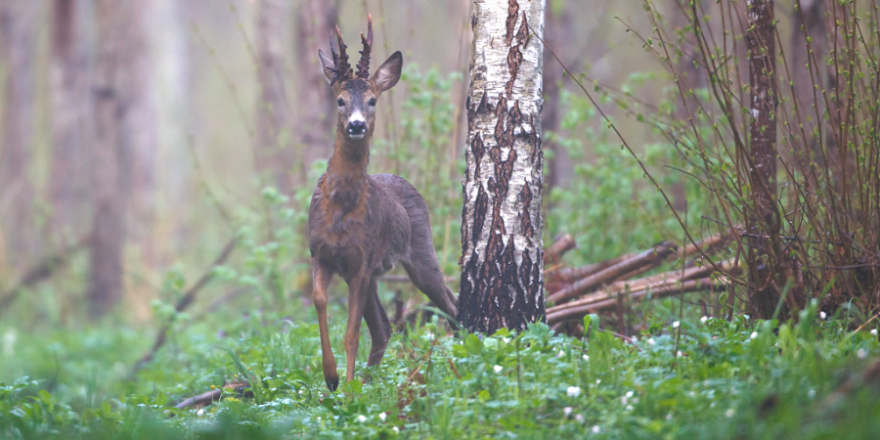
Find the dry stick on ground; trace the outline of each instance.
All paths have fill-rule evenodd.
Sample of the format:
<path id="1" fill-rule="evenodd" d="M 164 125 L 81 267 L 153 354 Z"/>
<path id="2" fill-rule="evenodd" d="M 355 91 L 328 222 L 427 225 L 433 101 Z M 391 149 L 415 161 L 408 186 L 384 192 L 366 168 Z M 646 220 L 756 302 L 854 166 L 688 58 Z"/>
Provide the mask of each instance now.
<path id="1" fill-rule="evenodd" d="M 654 299 L 664 298 L 673 295 L 710 289 L 717 291 L 725 290 L 728 286 L 727 283 L 720 283 L 710 278 L 704 278 L 695 280 L 685 281 L 679 285 L 661 289 L 655 289 L 651 288 L 633 292 L 629 296 L 634 299 L 644 297 L 651 293 Z M 569 308 L 552 313 L 548 313 L 546 317 L 548 325 L 552 326 L 567 320 L 580 318 L 585 315 L 598 310 L 616 306 L 616 298 L 612 298 L 604 300 Z"/>
<path id="2" fill-rule="evenodd" d="M 668 287 L 674 287 L 678 282 L 708 277 L 715 270 L 711 265 L 699 268 L 691 268 L 684 271 L 678 270 L 663 273 L 636 280 L 615 282 L 600 291 L 587 295 L 577 300 L 552 307 L 547 309 L 548 315 L 564 310 L 613 298 L 617 295 L 626 291 L 641 291 L 649 288 L 658 289 Z M 733 261 L 729 260 L 716 264 L 728 273 L 733 269 Z"/>
<path id="3" fill-rule="evenodd" d="M 232 383 L 224 385 L 222 388 L 218 388 L 213 390 L 185 400 L 174 406 L 178 409 L 185 409 L 194 406 L 204 406 L 213 402 L 220 400 L 224 389 L 231 389 L 242 393 L 244 389 L 250 385 L 246 382 L 240 383 Z"/>
<path id="4" fill-rule="evenodd" d="M 22 290 L 31 287 L 52 276 L 56 270 L 66 265 L 71 257 L 77 252 L 86 248 L 89 241 L 89 238 L 83 238 L 72 245 L 63 249 L 57 253 L 48 256 L 41 261 L 35 266 L 26 272 L 24 276 L 16 283 L 16 285 L 0 296 L 0 314 L 7 310 L 12 303 L 17 299 Z"/>
<path id="5" fill-rule="evenodd" d="M 228 258 L 237 245 L 237 238 L 234 238 L 229 241 L 215 260 L 206 271 L 192 287 L 188 290 L 175 307 L 176 312 L 181 312 L 193 303 L 199 291 L 213 279 L 215 267 L 223 264 Z M 170 324 L 165 324 L 159 332 L 153 345 L 149 351 L 134 364 L 132 376 L 136 374 L 144 366 L 151 361 L 167 340 L 167 334 L 170 328 Z"/>
<path id="6" fill-rule="evenodd" d="M 653 248 L 645 251 L 639 254 L 634 257 L 609 267 L 593 275 L 572 284 L 548 296 L 547 301 L 558 302 L 573 298 L 596 288 L 614 279 L 623 274 L 625 274 L 656 261 L 664 259 L 676 249 L 674 244 L 669 242 L 665 242 Z"/>

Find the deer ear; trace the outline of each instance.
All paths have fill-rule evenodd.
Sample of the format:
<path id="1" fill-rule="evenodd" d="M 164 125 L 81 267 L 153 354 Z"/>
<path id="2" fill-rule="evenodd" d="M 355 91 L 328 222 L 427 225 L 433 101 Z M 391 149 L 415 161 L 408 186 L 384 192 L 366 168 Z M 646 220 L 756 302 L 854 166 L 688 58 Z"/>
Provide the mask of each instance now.
<path id="1" fill-rule="evenodd" d="M 400 51 L 398 51 L 393 54 L 381 65 L 373 76 L 374 81 L 381 93 L 391 88 L 400 80 L 402 65 L 402 55 Z"/>
<path id="2" fill-rule="evenodd" d="M 322 66 L 322 72 L 329 85 L 331 83 L 335 75 L 334 69 L 335 65 L 332 59 L 325 55 L 321 49 L 318 49 L 318 53 Z"/>

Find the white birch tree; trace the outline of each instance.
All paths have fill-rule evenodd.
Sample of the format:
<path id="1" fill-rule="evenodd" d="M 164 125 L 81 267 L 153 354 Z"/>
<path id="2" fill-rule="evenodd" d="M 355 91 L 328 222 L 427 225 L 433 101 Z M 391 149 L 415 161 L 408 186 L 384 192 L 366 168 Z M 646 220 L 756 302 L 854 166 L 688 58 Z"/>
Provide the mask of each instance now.
<path id="1" fill-rule="evenodd" d="M 523 329 L 527 323 L 542 319 L 544 314 L 542 220 L 543 156 L 541 142 L 542 76 L 543 45 L 539 37 L 543 35 L 545 0 L 478 0 L 474 2 L 473 45 L 467 108 L 468 132 L 466 143 L 466 169 L 462 218 L 462 268 L 458 319 L 468 330 L 491 333 L 500 328 Z"/>

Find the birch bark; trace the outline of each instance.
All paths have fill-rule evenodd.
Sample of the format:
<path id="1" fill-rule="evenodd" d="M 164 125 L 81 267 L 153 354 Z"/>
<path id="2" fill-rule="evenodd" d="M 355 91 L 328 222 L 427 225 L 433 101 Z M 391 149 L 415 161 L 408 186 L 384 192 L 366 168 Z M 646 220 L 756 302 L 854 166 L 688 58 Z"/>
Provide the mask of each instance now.
<path id="1" fill-rule="evenodd" d="M 462 218 L 462 267 L 458 319 L 468 330 L 492 333 L 500 328 L 519 329 L 544 317 L 542 220 L 543 156 L 541 144 L 542 74 L 543 45 L 538 37 L 543 35 L 545 0 L 478 0 L 474 3 L 472 56 L 467 104 L 468 133 L 466 143 L 466 169 Z"/>

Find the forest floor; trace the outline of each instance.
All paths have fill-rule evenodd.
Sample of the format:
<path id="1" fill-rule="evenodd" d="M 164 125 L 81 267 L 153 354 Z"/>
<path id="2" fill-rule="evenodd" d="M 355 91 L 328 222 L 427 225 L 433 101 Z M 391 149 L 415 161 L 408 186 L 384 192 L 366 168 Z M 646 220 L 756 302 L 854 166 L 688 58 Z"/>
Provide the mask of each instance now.
<path id="1" fill-rule="evenodd" d="M 436 320 L 394 335 L 381 365 L 366 369 L 369 337 L 362 338 L 356 379 L 330 394 L 323 381 L 318 333 L 313 311 L 302 311 L 303 319 L 247 314 L 234 319 L 177 326 L 155 360 L 132 376 L 132 364 L 151 346 L 153 333 L 119 326 L 76 330 L 16 331 L 6 326 L 0 346 L 0 437 L 5 438 L 249 439 L 266 438 L 625 438 L 774 438 L 880 438 L 880 345 L 872 323 L 855 331 L 846 316 L 825 316 L 814 307 L 804 310 L 796 323 L 756 322 L 741 314 L 732 320 L 704 317 L 693 307 L 681 316 L 678 298 L 644 304 L 639 312 L 646 329 L 630 342 L 598 329 L 597 317 L 588 318 L 589 340 L 555 334 L 540 323 L 517 335 L 502 331 L 490 337 L 448 335 Z M 179 410 L 172 407 L 185 399 L 233 383 L 250 383 L 244 393 L 227 388 L 221 402 Z M 332 342 L 339 364 L 344 366 L 342 306 L 332 310 Z"/>

